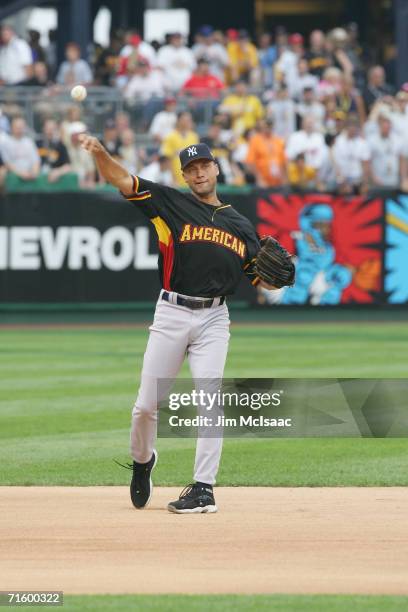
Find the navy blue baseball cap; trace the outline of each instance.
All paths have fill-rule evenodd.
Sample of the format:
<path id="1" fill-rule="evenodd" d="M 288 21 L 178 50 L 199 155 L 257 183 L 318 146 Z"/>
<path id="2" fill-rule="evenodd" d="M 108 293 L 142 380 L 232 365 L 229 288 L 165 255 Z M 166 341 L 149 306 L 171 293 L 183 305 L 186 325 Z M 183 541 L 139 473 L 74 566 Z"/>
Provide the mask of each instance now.
<path id="1" fill-rule="evenodd" d="M 216 161 L 212 154 L 210 149 L 206 144 L 202 143 L 198 143 L 189 146 L 180 151 L 179 156 L 182 171 L 189 163 L 198 159 L 205 159 L 213 161 Z"/>

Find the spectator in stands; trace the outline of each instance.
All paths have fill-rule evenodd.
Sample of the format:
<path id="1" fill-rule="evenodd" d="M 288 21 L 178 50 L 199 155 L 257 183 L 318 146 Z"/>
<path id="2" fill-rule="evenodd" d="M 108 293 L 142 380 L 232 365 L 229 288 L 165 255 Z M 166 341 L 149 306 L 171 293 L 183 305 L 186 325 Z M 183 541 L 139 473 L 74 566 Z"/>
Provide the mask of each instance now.
<path id="1" fill-rule="evenodd" d="M 145 166 L 139 171 L 139 175 L 141 178 L 169 186 L 173 186 L 173 175 L 171 169 L 171 160 L 167 157 L 162 155 L 158 155 L 155 159 Z"/>
<path id="2" fill-rule="evenodd" d="M 76 123 L 81 122 L 82 116 L 82 110 L 80 105 L 71 105 L 66 112 L 66 116 L 63 120 L 61 124 L 61 139 L 68 151 L 71 144 L 71 135 L 70 128 L 72 123 Z"/>
<path id="3" fill-rule="evenodd" d="M 395 97 L 395 101 L 393 105 L 392 114 L 392 120 L 393 128 L 398 135 L 402 138 L 408 140 L 408 91 L 400 90 Z"/>
<path id="4" fill-rule="evenodd" d="M 298 62 L 304 56 L 303 37 L 300 33 L 295 33 L 288 37 L 289 47 L 282 48 L 279 52 L 279 57 L 275 65 L 275 74 L 276 80 L 287 85 L 291 96 L 295 94 L 298 75 Z"/>
<path id="5" fill-rule="evenodd" d="M 278 25 L 275 29 L 275 37 L 277 53 L 277 58 L 279 57 L 282 50 L 288 47 L 288 33 L 285 27 L 286 26 Z"/>
<path id="6" fill-rule="evenodd" d="M 68 133 L 70 137 L 69 147 L 67 147 L 71 165 L 72 171 L 77 174 L 80 188 L 94 188 L 95 186 L 96 170 L 93 159 L 82 147 L 78 138 L 80 134 L 86 132 L 87 128 L 85 124 L 79 121 L 73 121 L 68 128 Z"/>
<path id="7" fill-rule="evenodd" d="M 285 83 L 281 83 L 275 90 L 275 97 L 268 104 L 266 108 L 268 117 L 273 119 L 275 128 L 274 129 L 275 134 L 285 140 L 296 130 L 296 106 L 294 101 L 290 98 L 288 89 Z"/>
<path id="8" fill-rule="evenodd" d="M 322 163 L 317 173 L 317 182 L 316 187 L 321 191 L 336 191 L 337 187 L 336 173 L 333 155 L 333 146 L 337 136 L 327 133 L 325 137 L 326 147 L 324 151 Z M 343 121 L 343 128 L 344 126 L 344 119 Z"/>
<path id="9" fill-rule="evenodd" d="M 161 149 L 161 154 L 167 157 L 171 160 L 171 166 L 175 185 L 180 186 L 186 185 L 181 172 L 179 159 L 178 155 L 180 150 L 191 145 L 198 143 L 200 139 L 194 128 L 191 113 L 184 111 L 178 114 L 177 120 L 175 128 L 163 139 Z"/>
<path id="10" fill-rule="evenodd" d="M 145 59 L 139 59 L 139 60 L 131 71 L 131 76 L 123 92 L 124 97 L 128 101 L 138 100 L 146 102 L 152 97 L 163 98 L 165 94 L 165 79 L 163 73 L 159 70 L 151 69 L 148 63 Z"/>
<path id="11" fill-rule="evenodd" d="M 119 152 L 119 162 L 132 174 L 137 174 L 142 164 L 143 153 L 139 155 L 135 140 L 135 135 L 132 129 L 128 128 L 119 134 L 120 141 Z"/>
<path id="12" fill-rule="evenodd" d="M 273 70 L 274 64 L 277 59 L 277 49 L 272 43 L 272 36 L 268 33 L 262 33 L 259 39 L 258 50 L 258 57 L 260 72 L 260 85 L 265 88 L 270 88 L 273 84 Z"/>
<path id="13" fill-rule="evenodd" d="M 318 96 L 322 99 L 328 95 L 335 95 L 341 90 L 343 78 L 343 73 L 339 68 L 335 67 L 328 67 L 324 72 L 321 80 L 318 87 Z"/>
<path id="14" fill-rule="evenodd" d="M 356 114 L 359 118 L 361 127 L 364 124 L 366 117 L 364 101 L 359 91 L 354 86 L 354 78 L 349 75 L 344 75 L 341 81 L 340 90 L 336 95 L 336 100 L 337 110 L 343 111 L 346 115 L 351 114 Z"/>
<path id="15" fill-rule="evenodd" d="M 177 102 L 174 97 L 169 97 L 165 99 L 164 106 L 164 110 L 159 112 L 154 116 L 150 126 L 149 133 L 159 143 L 173 130 L 176 124 L 177 118 L 176 110 Z"/>
<path id="16" fill-rule="evenodd" d="M 325 34 L 320 30 L 313 30 L 310 35 L 309 40 L 310 46 L 309 51 L 306 52 L 305 56 L 308 62 L 310 73 L 321 79 L 324 72 L 331 64 L 331 60 L 329 54 L 326 49 L 326 43 Z"/>
<path id="17" fill-rule="evenodd" d="M 116 113 L 115 118 L 115 123 L 118 134 L 121 134 L 125 129 L 129 129 L 131 128 L 130 117 L 129 113 L 125 111 L 120 111 Z"/>
<path id="18" fill-rule="evenodd" d="M 348 37 L 346 48 L 346 52 L 353 65 L 353 77 L 358 89 L 363 89 L 366 79 L 366 65 L 368 62 L 368 56 L 364 53 L 359 40 L 359 29 L 357 23 L 351 22 L 346 26 L 346 30 Z"/>
<path id="19" fill-rule="evenodd" d="M 11 122 L 11 135 L 5 139 L 1 147 L 1 154 L 5 165 L 8 171 L 13 173 L 23 180 L 34 180 L 38 177 L 40 170 L 40 158 L 37 149 L 33 140 L 26 134 L 27 130 L 26 122 L 24 118 L 20 116 L 15 116 Z"/>
<path id="20" fill-rule="evenodd" d="M 316 181 L 317 173 L 315 168 L 306 164 L 304 153 L 299 153 L 294 159 L 288 162 L 287 174 L 289 183 L 292 189 L 296 191 L 302 191 L 314 188 L 316 188 Z"/>
<path id="21" fill-rule="evenodd" d="M 347 194 L 358 193 L 365 193 L 368 188 L 368 184 L 370 168 L 370 149 L 366 140 L 361 137 L 359 120 L 356 115 L 351 115 L 347 120 L 345 130 L 337 137 L 333 147 L 333 156 L 336 172 L 337 185 L 341 193 Z"/>
<path id="22" fill-rule="evenodd" d="M 235 184 L 236 177 L 235 166 L 231 159 L 230 151 L 227 145 L 227 143 L 223 142 L 221 134 L 221 125 L 218 123 L 214 123 L 209 126 L 206 136 L 201 139 L 201 141 L 208 145 L 217 161 L 220 173 L 218 177 L 218 182 L 222 184 Z"/>
<path id="23" fill-rule="evenodd" d="M 47 175 L 49 183 L 57 182 L 63 175 L 71 172 L 71 167 L 67 149 L 60 139 L 59 129 L 57 123 L 54 119 L 46 119 L 43 125 L 42 136 L 37 142 L 37 146 L 41 161 L 41 172 Z"/>
<path id="24" fill-rule="evenodd" d="M 296 106 L 296 113 L 300 118 L 301 122 L 305 116 L 308 115 L 313 117 L 315 121 L 315 126 L 318 131 L 323 132 L 324 130 L 324 123 L 326 111 L 324 105 L 317 101 L 314 88 L 306 86 L 303 90 L 300 102 Z"/>
<path id="25" fill-rule="evenodd" d="M 269 118 L 259 121 L 257 132 L 253 134 L 249 142 L 249 148 L 246 160 L 247 165 L 256 178 L 257 185 L 264 187 L 275 187 L 280 186 L 286 183 L 286 164 L 285 145 L 283 140 L 274 134 L 273 129 L 273 120 Z"/>
<path id="26" fill-rule="evenodd" d="M 17 36 L 11 26 L 4 24 L 1 26 L 0 45 L 0 85 L 14 85 L 23 83 L 32 76 L 32 65 L 33 63 L 31 49 L 27 42 Z"/>
<path id="27" fill-rule="evenodd" d="M 28 42 L 31 49 L 32 55 L 32 59 L 33 63 L 38 62 L 46 63 L 46 56 L 45 52 L 40 43 L 40 33 L 36 30 L 29 30 L 28 32 L 29 38 Z"/>
<path id="28" fill-rule="evenodd" d="M 134 34 L 127 36 L 128 44 L 121 50 L 119 60 L 118 75 L 116 81 L 116 86 L 122 89 L 125 88 L 135 70 L 142 63 L 146 64 L 152 69 L 157 66 L 157 56 L 155 50 L 149 44 L 144 42 L 138 34 Z"/>
<path id="29" fill-rule="evenodd" d="M 335 138 L 342 132 L 345 126 L 345 122 L 347 117 L 345 113 L 342 111 L 337 110 L 335 99 L 326 99 L 325 109 L 326 107 L 326 115 L 324 125 L 325 130 L 325 134 L 326 140 L 328 136 Z"/>
<path id="30" fill-rule="evenodd" d="M 342 71 L 346 76 L 353 76 L 354 66 L 347 52 L 348 38 L 347 30 L 338 27 L 329 32 L 326 38 L 326 49 L 328 50 L 331 57 L 331 61 L 332 65 Z"/>
<path id="31" fill-rule="evenodd" d="M 326 145 L 323 136 L 316 128 L 315 120 L 313 116 L 306 115 L 303 119 L 302 124 L 302 129 L 293 133 L 288 140 L 286 148 L 286 153 L 289 160 L 294 160 L 301 153 L 305 155 L 305 161 L 307 166 L 311 166 L 317 170 L 321 167 L 325 154 Z"/>
<path id="32" fill-rule="evenodd" d="M 376 187 L 392 188 L 396 189 L 400 183 L 401 167 L 403 148 L 403 143 L 401 136 L 392 131 L 392 125 L 391 114 L 387 111 L 383 111 L 378 118 L 378 132 L 371 135 L 367 140 L 370 152 L 371 163 L 370 167 L 372 184 Z"/>
<path id="33" fill-rule="evenodd" d="M 32 77 L 23 83 L 21 84 L 25 86 L 44 87 L 50 85 L 50 82 L 48 74 L 48 69 L 46 63 L 38 61 L 33 64 L 33 72 Z"/>
<path id="34" fill-rule="evenodd" d="M 137 30 L 131 30 L 126 34 L 125 41 L 125 45 L 120 52 L 120 58 L 129 58 L 132 54 L 137 62 L 141 58 L 146 59 L 151 67 L 157 66 L 157 55 L 155 50 L 152 45 L 143 40 Z M 126 62 L 124 62 L 123 69 L 126 73 Z"/>
<path id="35" fill-rule="evenodd" d="M 212 151 L 215 157 L 219 158 L 227 158 L 229 154 L 228 144 L 222 137 L 222 130 L 220 122 L 213 122 L 208 128 L 206 135 L 200 140 L 208 145 Z"/>
<path id="36" fill-rule="evenodd" d="M 102 51 L 97 60 L 95 66 L 95 82 L 100 85 L 105 86 L 113 86 L 115 83 L 115 78 L 119 68 L 120 59 L 119 55 L 123 44 L 121 37 L 116 34 L 111 35 L 109 46 Z"/>
<path id="37" fill-rule="evenodd" d="M 383 67 L 379 65 L 375 65 L 368 70 L 368 80 L 363 96 L 367 111 L 369 112 L 376 100 L 385 96 L 393 95 L 393 88 L 385 82 L 385 72 Z"/>
<path id="38" fill-rule="evenodd" d="M 248 184 L 255 184 L 256 180 L 255 175 L 251 172 L 246 163 L 249 149 L 249 144 L 253 134 L 255 133 L 255 128 L 250 130 L 246 130 L 241 136 L 233 138 L 229 145 L 231 152 L 231 161 L 237 166 L 243 177 L 243 180 Z"/>
<path id="39" fill-rule="evenodd" d="M 66 45 L 65 54 L 66 59 L 60 66 L 57 76 L 57 83 L 64 86 L 71 86 L 79 84 L 85 85 L 92 82 L 93 78 L 92 71 L 89 65 L 85 60 L 81 59 L 81 51 L 79 46 L 76 42 L 71 42 Z"/>
<path id="40" fill-rule="evenodd" d="M 183 39 L 180 33 L 175 33 L 171 35 L 169 44 L 162 47 L 158 53 L 158 64 L 162 69 L 167 80 L 166 82 L 169 89 L 175 92 L 177 92 L 191 76 L 196 66 L 196 62 L 193 51 L 184 45 Z"/>
<path id="41" fill-rule="evenodd" d="M 234 133 L 232 129 L 232 121 L 231 116 L 227 113 L 222 113 L 219 107 L 216 113 L 213 118 L 213 123 L 220 126 L 220 140 L 225 144 L 229 145 L 234 138 Z"/>
<path id="42" fill-rule="evenodd" d="M 185 93 L 197 98 L 219 98 L 221 92 L 224 88 L 224 83 L 216 76 L 210 73 L 210 67 L 208 61 L 203 58 L 198 60 L 196 69 L 192 76 L 184 83 L 182 90 Z"/>
<path id="43" fill-rule="evenodd" d="M 299 101 L 302 99 L 304 88 L 312 89 L 315 93 L 317 91 L 319 81 L 318 77 L 310 73 L 308 69 L 308 61 L 304 58 L 300 58 L 298 62 L 297 69 L 297 77 L 294 83 L 293 89 L 291 93 L 292 97 Z"/>
<path id="44" fill-rule="evenodd" d="M 193 52 L 197 62 L 201 59 L 206 59 L 209 63 L 209 71 L 212 74 L 223 82 L 225 81 L 225 71 L 228 65 L 229 59 L 225 46 L 219 42 L 216 41 L 214 37 L 214 29 L 210 26 L 204 26 L 199 30 L 200 42 L 193 46 Z"/>
<path id="45" fill-rule="evenodd" d="M 119 156 L 119 150 L 120 142 L 117 129 L 116 124 L 114 119 L 109 119 L 105 122 L 102 143 L 105 148 L 111 156 L 117 159 Z"/>
<path id="46" fill-rule="evenodd" d="M 245 130 L 253 128 L 256 124 L 264 115 L 264 109 L 260 100 L 256 95 L 249 93 L 247 84 L 243 81 L 239 81 L 235 86 L 233 92 L 225 97 L 220 107 L 221 113 L 228 113 L 232 120 L 232 126 L 234 133 L 238 135 L 242 134 Z"/>
<path id="47" fill-rule="evenodd" d="M 247 83 L 251 83 L 253 70 L 257 68 L 259 63 L 257 50 L 255 46 L 250 40 L 249 33 L 245 30 L 241 30 L 231 38 L 227 45 L 227 51 L 229 59 L 229 83 L 235 82 L 238 80 L 242 80 Z"/>
<path id="48" fill-rule="evenodd" d="M 49 74 L 52 80 L 54 81 L 57 70 L 57 30 L 53 29 L 48 31 L 48 45 L 45 49 L 45 54 L 46 58 L 45 62 L 48 67 Z"/>

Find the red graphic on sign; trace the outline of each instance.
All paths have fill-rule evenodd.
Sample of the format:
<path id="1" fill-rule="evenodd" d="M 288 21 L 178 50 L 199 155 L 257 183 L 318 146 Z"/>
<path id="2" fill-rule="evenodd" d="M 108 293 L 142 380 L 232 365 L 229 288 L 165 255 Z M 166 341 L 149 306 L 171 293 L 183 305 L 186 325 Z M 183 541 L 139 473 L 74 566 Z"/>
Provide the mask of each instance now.
<path id="1" fill-rule="evenodd" d="M 369 199 L 359 196 L 348 198 L 323 194 L 293 195 L 272 194 L 265 198 L 259 198 L 257 202 L 257 215 L 259 220 L 257 228 L 259 236 L 272 235 L 286 248 L 297 257 L 297 279 L 295 289 L 282 298 L 281 303 L 313 303 L 317 304 L 356 303 L 369 303 L 374 301 L 375 293 L 380 290 L 382 266 L 381 246 L 382 240 L 382 201 L 378 199 Z M 311 289 L 306 291 L 307 283 Z"/>

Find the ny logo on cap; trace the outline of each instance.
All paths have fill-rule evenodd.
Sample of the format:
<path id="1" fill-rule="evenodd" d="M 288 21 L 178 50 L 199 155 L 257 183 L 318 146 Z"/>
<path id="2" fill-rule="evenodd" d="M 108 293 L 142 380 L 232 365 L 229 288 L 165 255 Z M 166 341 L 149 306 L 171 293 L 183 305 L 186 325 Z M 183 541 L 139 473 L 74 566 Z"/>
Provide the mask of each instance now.
<path id="1" fill-rule="evenodd" d="M 189 157 L 196 155 L 197 155 L 197 150 L 195 146 L 191 146 L 193 147 L 189 147 L 187 152 L 188 152 Z"/>

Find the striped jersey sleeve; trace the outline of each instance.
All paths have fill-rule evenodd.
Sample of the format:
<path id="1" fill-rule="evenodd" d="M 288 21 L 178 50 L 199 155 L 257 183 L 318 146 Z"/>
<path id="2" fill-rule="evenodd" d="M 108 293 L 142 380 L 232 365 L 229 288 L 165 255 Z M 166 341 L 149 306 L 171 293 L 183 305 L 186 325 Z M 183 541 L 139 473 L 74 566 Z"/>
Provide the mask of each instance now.
<path id="1" fill-rule="evenodd" d="M 164 206 L 164 198 L 163 198 L 161 186 L 156 183 L 146 180 L 136 176 L 132 176 L 132 193 L 128 194 L 121 193 L 124 198 L 134 205 L 146 216 L 151 219 L 161 214 Z"/>

